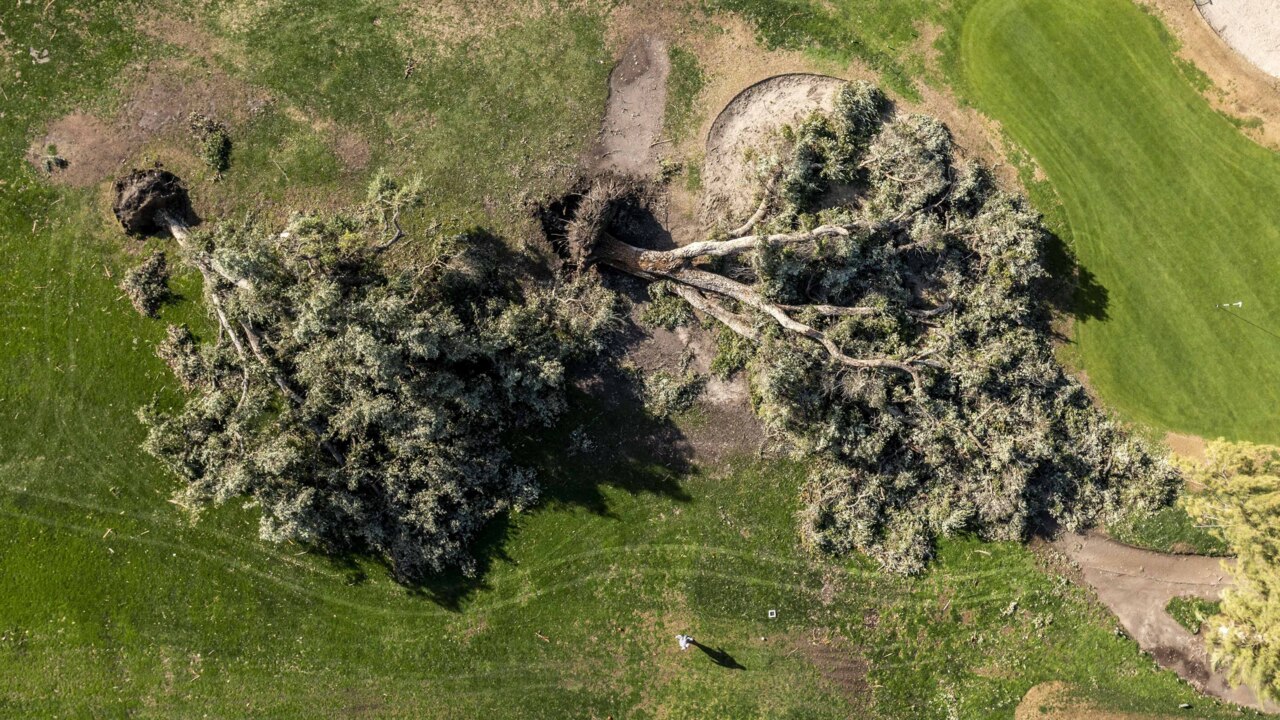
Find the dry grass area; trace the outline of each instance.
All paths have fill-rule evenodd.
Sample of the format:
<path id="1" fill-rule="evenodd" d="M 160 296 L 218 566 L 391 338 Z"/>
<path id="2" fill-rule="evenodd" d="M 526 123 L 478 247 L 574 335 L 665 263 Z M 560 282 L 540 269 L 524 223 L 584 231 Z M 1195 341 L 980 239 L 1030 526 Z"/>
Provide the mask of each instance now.
<path id="1" fill-rule="evenodd" d="M 84 111 L 75 111 L 52 122 L 30 145 L 26 158 L 38 168 L 49 145 L 54 146 L 58 154 L 68 162 L 66 168 L 53 173 L 50 178 L 53 182 L 74 187 L 89 187 L 112 178 L 127 169 L 126 165 L 140 163 L 146 153 L 164 145 L 187 145 L 187 116 L 193 111 L 216 117 L 234 127 L 240 126 L 271 102 L 267 95 L 221 73 L 196 71 L 184 62 L 166 60 L 135 67 L 120 83 L 125 88 L 115 113 L 102 115 Z"/>
<path id="2" fill-rule="evenodd" d="M 1100 709 L 1095 705 L 1079 696 L 1078 689 L 1068 683 L 1053 681 L 1034 686 L 1025 695 L 1015 711 L 1013 720 L 1169 720 L 1186 717 L 1186 715 L 1177 715 L 1117 712 Z"/>
<path id="3" fill-rule="evenodd" d="M 1206 462 L 1206 441 L 1202 437 L 1191 435 L 1168 432 L 1165 437 L 1165 441 L 1175 456 L 1189 460 L 1200 462 Z"/>

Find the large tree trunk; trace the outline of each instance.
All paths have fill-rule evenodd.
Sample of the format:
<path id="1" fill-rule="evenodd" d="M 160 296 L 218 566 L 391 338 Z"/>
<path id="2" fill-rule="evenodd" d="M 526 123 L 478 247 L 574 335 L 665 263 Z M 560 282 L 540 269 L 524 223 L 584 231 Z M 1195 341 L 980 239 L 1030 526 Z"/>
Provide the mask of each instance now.
<path id="1" fill-rule="evenodd" d="M 712 241 L 697 243 L 667 251 L 644 250 L 623 242 L 607 232 L 601 231 L 592 252 L 592 259 L 624 272 L 648 279 L 665 279 L 675 284 L 677 293 L 695 308 L 717 319 L 739 335 L 758 342 L 762 337 L 747 317 L 731 311 L 712 298 L 727 299 L 762 312 L 787 331 L 804 337 L 821 345 L 832 359 L 846 366 L 861 369 L 887 369 L 909 374 L 917 386 L 922 384 L 921 366 L 938 366 L 922 354 L 905 360 L 878 357 L 857 358 L 847 355 L 824 332 L 791 318 L 787 308 L 769 301 L 748 285 L 711 272 L 689 267 L 689 262 L 693 259 L 736 255 L 755 249 L 758 243 L 787 244 L 808 242 L 827 236 L 848 235 L 849 229 L 835 226 L 824 226 L 809 232 L 786 235 L 753 236 L 718 242 Z M 849 308 L 821 305 L 815 307 L 825 315 L 863 315 L 875 312 L 873 308 Z"/>

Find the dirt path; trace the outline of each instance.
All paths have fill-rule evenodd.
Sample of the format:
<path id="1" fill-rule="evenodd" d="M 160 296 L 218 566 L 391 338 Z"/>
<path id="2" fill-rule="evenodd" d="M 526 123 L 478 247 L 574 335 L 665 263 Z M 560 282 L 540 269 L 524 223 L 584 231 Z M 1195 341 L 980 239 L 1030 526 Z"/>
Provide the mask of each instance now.
<path id="1" fill-rule="evenodd" d="M 666 87 L 670 66 L 667 43 L 661 37 L 643 34 L 630 42 L 610 76 L 605 118 L 590 164 L 594 173 L 610 171 L 644 177 L 651 176 L 658 170 L 656 143 L 660 140 L 666 101 Z"/>
<path id="2" fill-rule="evenodd" d="M 1100 601 L 1115 614 L 1126 631 L 1143 649 L 1152 654 L 1161 665 L 1170 669 L 1205 693 L 1237 704 L 1280 713 L 1280 706 L 1273 703 L 1262 704 L 1248 687 L 1230 688 L 1223 673 L 1213 671 L 1202 638 L 1191 634 L 1168 615 L 1164 608 L 1172 597 L 1191 595 L 1215 601 L 1232 581 L 1221 559 L 1189 555 L 1169 555 L 1135 548 L 1116 542 L 1096 533 L 1068 535 L 1054 542 L 1054 547 L 1080 566 L 1085 581 L 1095 590 Z"/>

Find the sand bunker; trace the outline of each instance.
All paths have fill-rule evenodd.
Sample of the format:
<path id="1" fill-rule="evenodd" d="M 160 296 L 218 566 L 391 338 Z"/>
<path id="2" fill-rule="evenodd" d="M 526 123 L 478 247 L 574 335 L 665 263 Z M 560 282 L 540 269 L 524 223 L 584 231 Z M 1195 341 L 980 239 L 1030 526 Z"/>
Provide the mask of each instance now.
<path id="1" fill-rule="evenodd" d="M 720 222 L 736 225 L 751 215 L 759 201 L 760 184 L 746 150 L 764 148 L 782 126 L 795 124 L 817 110 L 831 110 L 836 92 L 846 82 L 838 78 L 816 74 L 798 73 L 774 76 L 752 85 L 733 98 L 715 120 L 708 132 L 703 180 L 705 191 L 701 210 L 704 222 L 710 225 Z"/>
<path id="2" fill-rule="evenodd" d="M 1196 5 L 1204 19 L 1226 43 L 1255 65 L 1272 76 L 1280 78 L 1280 7 L 1275 0 L 1204 0 Z"/>

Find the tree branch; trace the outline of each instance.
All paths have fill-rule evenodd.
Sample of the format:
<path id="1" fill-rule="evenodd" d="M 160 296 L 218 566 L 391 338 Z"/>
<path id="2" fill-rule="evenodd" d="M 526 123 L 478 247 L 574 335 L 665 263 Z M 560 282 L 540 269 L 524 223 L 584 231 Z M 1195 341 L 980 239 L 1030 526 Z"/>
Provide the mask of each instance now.
<path id="1" fill-rule="evenodd" d="M 752 228 L 764 218 L 767 213 L 773 197 L 773 190 L 779 175 L 775 175 L 764 185 L 763 196 L 757 210 L 740 226 L 729 231 L 729 237 L 736 238 L 742 236 L 751 231 Z"/>
<path id="2" fill-rule="evenodd" d="M 758 343 L 761 339 L 760 335 L 748 318 L 733 312 L 703 295 L 699 290 L 675 282 L 672 286 L 673 291 L 688 302 L 694 308 L 714 318 L 739 335 Z"/>
<path id="3" fill-rule="evenodd" d="M 850 307 L 821 304 L 789 305 L 779 304 L 779 307 L 789 312 L 800 312 L 808 310 L 817 311 L 820 315 L 831 316 L 867 316 L 879 314 L 885 311 L 881 308 L 865 306 L 856 306 Z"/>
<path id="4" fill-rule="evenodd" d="M 845 366 L 862 369 L 891 369 L 910 374 L 918 388 L 923 386 L 918 368 L 907 362 L 883 358 L 854 358 L 844 353 L 825 333 L 791 318 L 783 308 L 766 300 L 750 286 L 713 273 L 681 266 L 676 258 L 665 252 L 645 251 L 626 244 L 607 233 L 602 233 L 596 247 L 596 259 L 624 272 L 647 278 L 662 277 L 703 292 L 728 298 L 769 315 L 784 329 L 803 336 L 821 345 L 833 359 Z M 655 256 L 661 258 L 662 262 L 652 262 Z M 728 243 L 738 243 L 748 239 L 743 238 Z M 736 332 L 740 329 L 725 323 Z M 807 235 L 825 230 L 820 228 Z"/>

